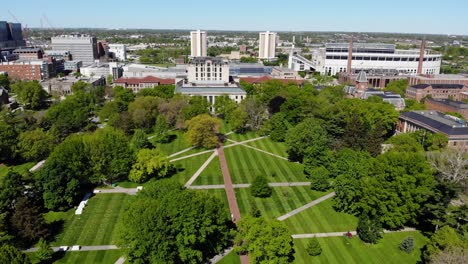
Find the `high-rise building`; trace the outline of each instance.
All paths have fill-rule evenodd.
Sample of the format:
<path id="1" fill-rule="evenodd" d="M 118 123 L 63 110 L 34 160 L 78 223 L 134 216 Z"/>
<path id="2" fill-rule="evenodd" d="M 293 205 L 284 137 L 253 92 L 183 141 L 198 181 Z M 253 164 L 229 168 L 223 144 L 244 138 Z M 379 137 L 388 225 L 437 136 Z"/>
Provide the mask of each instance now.
<path id="1" fill-rule="evenodd" d="M 53 50 L 57 50 L 68 51 L 71 55 L 73 60 L 78 61 L 82 61 L 83 65 L 88 65 L 94 63 L 97 58 L 98 60 L 97 43 L 96 38 L 88 35 L 63 35 L 50 38 Z"/>
<path id="2" fill-rule="evenodd" d="M 127 53 L 126 46 L 123 44 L 109 44 L 109 52 L 113 53 L 114 57 L 120 61 L 126 61 L 127 59 Z"/>
<path id="3" fill-rule="evenodd" d="M 266 32 L 260 32 L 259 37 L 259 59 L 261 59 L 270 60 L 275 59 L 276 55 L 275 51 L 276 47 L 276 43 L 277 33 L 268 31 Z"/>
<path id="4" fill-rule="evenodd" d="M 191 57 L 206 57 L 207 55 L 207 35 L 206 31 L 202 31 L 198 30 L 196 31 L 192 31 L 190 32 L 191 40 Z"/>
<path id="5" fill-rule="evenodd" d="M 20 23 L 13 23 L 4 21 L 0 21 L 0 48 L 13 48 L 25 46 L 27 45 L 23 39 L 22 28 Z"/>

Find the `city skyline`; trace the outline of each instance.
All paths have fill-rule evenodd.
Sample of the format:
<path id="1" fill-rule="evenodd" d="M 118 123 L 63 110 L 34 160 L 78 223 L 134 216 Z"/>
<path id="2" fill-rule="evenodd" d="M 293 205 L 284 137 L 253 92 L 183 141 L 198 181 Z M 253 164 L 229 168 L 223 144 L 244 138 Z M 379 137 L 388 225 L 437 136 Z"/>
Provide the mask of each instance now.
<path id="1" fill-rule="evenodd" d="M 182 0 L 176 5 L 167 2 L 157 3 L 146 0 L 138 1 L 138 4 L 125 2 L 113 3 L 109 1 L 98 1 L 84 0 L 68 8 L 62 0 L 40 1 L 25 0 L 20 3 L 11 1 L 3 4 L 0 20 L 17 21 L 30 28 L 70 28 L 149 29 L 175 29 L 186 30 L 201 29 L 205 30 L 296 31 L 376 32 L 468 35 L 468 18 L 463 12 L 468 9 L 468 3 L 452 0 L 446 0 L 442 6 L 439 1 L 430 0 L 423 3 L 398 0 L 384 6 L 369 0 L 361 0 L 350 3 L 346 1 L 336 1 L 332 3 L 313 3 L 304 0 L 259 2 L 240 0 L 228 6 L 212 0 L 194 2 Z"/>

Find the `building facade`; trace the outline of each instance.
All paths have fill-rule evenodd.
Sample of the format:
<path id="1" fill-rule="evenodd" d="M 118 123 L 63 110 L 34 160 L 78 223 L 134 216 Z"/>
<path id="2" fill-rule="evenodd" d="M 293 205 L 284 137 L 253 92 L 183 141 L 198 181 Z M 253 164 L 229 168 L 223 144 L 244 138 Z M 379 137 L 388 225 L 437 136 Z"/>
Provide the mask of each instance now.
<path id="1" fill-rule="evenodd" d="M 352 53 L 350 65 L 351 69 L 351 73 L 357 73 L 362 71 L 385 74 L 385 73 L 415 75 L 418 73 L 420 55 L 420 50 L 398 50 L 395 45 L 391 44 L 371 43 L 352 43 Z M 316 70 L 322 74 L 333 75 L 343 72 L 347 72 L 349 51 L 349 44 L 343 43 L 332 43 L 314 52 L 313 57 L 314 62 L 317 66 Z M 424 50 L 422 74 L 439 74 L 441 65 L 442 54 L 431 54 L 428 50 Z"/>
<path id="2" fill-rule="evenodd" d="M 427 98 L 424 102 L 428 110 L 434 110 L 446 113 L 448 112 L 457 113 L 461 115 L 462 115 L 465 120 L 468 120 L 468 103 L 466 103 L 444 99 L 440 99 L 438 100 Z"/>
<path id="3" fill-rule="evenodd" d="M 88 35 L 62 35 L 62 36 L 51 37 L 51 45 L 53 50 L 68 51 L 71 55 L 73 60 L 77 60 L 82 61 L 83 65 L 93 64 L 97 58 L 98 60 L 97 42 L 96 38 Z"/>
<path id="4" fill-rule="evenodd" d="M 0 21 L 0 48 L 11 48 L 22 47 L 26 45 L 26 43 L 23 38 L 22 29 L 22 27 L 20 23 L 13 23 L 4 21 Z"/>
<path id="5" fill-rule="evenodd" d="M 445 134 L 448 138 L 448 147 L 453 148 L 459 148 L 466 152 L 468 149 L 468 123 L 458 118 L 435 111 L 411 111 L 409 112 L 401 113 L 396 127 L 397 133 L 408 133 L 415 132 L 419 130 L 424 130 L 433 133 L 440 133 Z"/>
<path id="6" fill-rule="evenodd" d="M 190 61 L 187 67 L 188 80 L 193 83 L 202 83 L 207 84 L 211 83 L 215 84 L 220 83 L 229 83 L 229 66 L 228 61 L 220 58 L 210 57 L 197 57 Z"/>
<path id="7" fill-rule="evenodd" d="M 468 86 L 468 75 L 458 74 L 437 74 L 433 75 L 424 75 L 410 76 L 408 79 L 408 84 L 410 85 L 425 84 L 459 84 L 463 85 Z"/>
<path id="8" fill-rule="evenodd" d="M 16 62 L 4 62 L 0 63 L 0 71 L 7 72 L 10 77 L 14 79 L 21 80 L 35 80 L 39 81 L 43 79 L 43 74 L 44 61 L 39 61 L 37 62 L 22 62 L 24 63 Z"/>
<path id="9" fill-rule="evenodd" d="M 462 96 L 464 93 L 468 94 L 468 87 L 461 84 L 416 84 L 418 85 L 413 85 L 407 88 L 406 93 L 406 99 L 414 99 L 420 102 L 423 98 L 428 97 L 435 99 L 452 99 L 458 101 L 463 100 Z"/>
<path id="10" fill-rule="evenodd" d="M 207 55 L 207 35 L 206 31 L 196 30 L 197 31 L 192 31 L 190 32 L 191 46 L 191 56 L 192 58 L 199 57 L 206 57 Z"/>
<path id="11" fill-rule="evenodd" d="M 126 45 L 122 44 L 108 44 L 109 50 L 109 52 L 113 53 L 115 59 L 116 59 L 119 61 L 126 61 L 127 59 L 127 54 Z"/>
<path id="12" fill-rule="evenodd" d="M 44 54 L 43 50 L 40 48 L 22 48 L 18 49 L 15 49 L 12 53 L 17 55 L 19 59 L 26 59 L 33 60 L 42 59 Z"/>
<path id="13" fill-rule="evenodd" d="M 71 76 L 66 76 L 68 77 L 56 78 L 51 79 L 41 82 L 41 85 L 44 90 L 50 94 L 54 95 L 61 96 L 72 94 L 72 87 L 75 82 L 81 81 L 93 86 L 106 86 L 106 81 L 105 77 L 82 77 L 78 78 Z"/>
<path id="14" fill-rule="evenodd" d="M 259 57 L 257 57 L 261 60 L 274 60 L 276 57 L 276 45 L 277 33 L 268 31 L 264 32 L 260 32 L 259 35 Z"/>
<path id="15" fill-rule="evenodd" d="M 163 79 L 151 76 L 146 76 L 148 77 L 138 78 L 127 78 L 123 77 L 118 79 L 113 82 L 113 86 L 121 86 L 125 88 L 130 89 L 135 93 L 139 92 L 142 89 L 148 88 L 152 88 L 161 85 L 171 85 L 175 84 L 175 79 Z"/>

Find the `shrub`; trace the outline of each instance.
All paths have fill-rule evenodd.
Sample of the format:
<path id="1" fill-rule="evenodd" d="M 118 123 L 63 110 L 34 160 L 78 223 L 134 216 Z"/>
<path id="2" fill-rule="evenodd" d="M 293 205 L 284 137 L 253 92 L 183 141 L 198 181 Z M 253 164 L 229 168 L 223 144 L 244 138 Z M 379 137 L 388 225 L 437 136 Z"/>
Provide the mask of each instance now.
<path id="1" fill-rule="evenodd" d="M 409 236 L 402 240 L 399 249 L 407 253 L 411 253 L 414 249 L 414 238 L 410 236 Z"/>

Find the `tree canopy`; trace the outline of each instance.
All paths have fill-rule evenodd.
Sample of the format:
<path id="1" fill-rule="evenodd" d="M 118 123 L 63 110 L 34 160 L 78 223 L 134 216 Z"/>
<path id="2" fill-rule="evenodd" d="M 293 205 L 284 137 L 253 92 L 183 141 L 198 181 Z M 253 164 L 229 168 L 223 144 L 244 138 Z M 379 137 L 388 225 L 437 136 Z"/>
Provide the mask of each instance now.
<path id="1" fill-rule="evenodd" d="M 202 114 L 195 117 L 187 121 L 187 138 L 191 145 L 199 147 L 212 148 L 217 146 L 218 139 L 216 134 L 221 124 L 220 120 L 214 117 L 212 117 L 206 114 Z"/>

